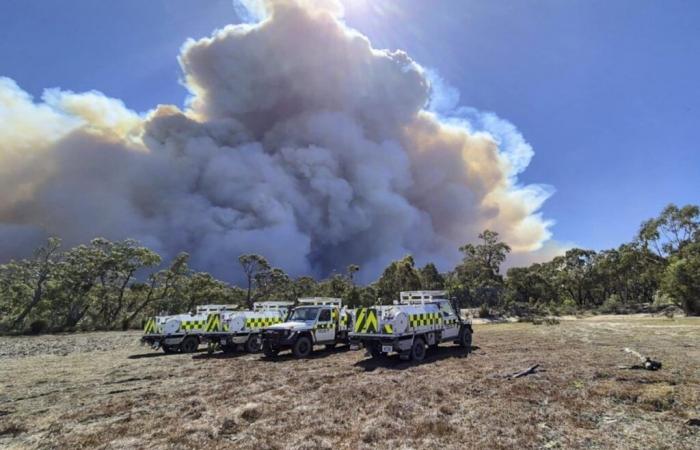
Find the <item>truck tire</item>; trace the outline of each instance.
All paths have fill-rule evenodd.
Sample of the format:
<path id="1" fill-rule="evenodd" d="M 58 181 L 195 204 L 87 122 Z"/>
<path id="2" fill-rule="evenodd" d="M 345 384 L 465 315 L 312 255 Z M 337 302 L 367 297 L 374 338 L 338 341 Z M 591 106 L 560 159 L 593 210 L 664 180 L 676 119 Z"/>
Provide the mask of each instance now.
<path id="1" fill-rule="evenodd" d="M 256 335 L 251 335 L 248 339 L 245 344 L 245 348 L 246 352 L 251 353 L 256 353 L 260 351 L 262 346 L 260 336 Z"/>
<path id="2" fill-rule="evenodd" d="M 471 351 L 472 335 L 471 331 L 466 327 L 463 327 L 460 331 L 458 342 L 458 343 L 461 347 L 465 348 L 469 351 Z"/>
<path id="3" fill-rule="evenodd" d="M 182 353 L 193 353 L 197 351 L 199 346 L 199 341 L 197 337 L 193 336 L 187 336 L 180 345 L 180 349 Z"/>
<path id="4" fill-rule="evenodd" d="M 306 358 L 311 354 L 312 350 L 312 342 L 308 336 L 301 336 L 296 341 L 293 346 L 292 351 L 295 357 L 300 358 Z"/>
<path id="5" fill-rule="evenodd" d="M 410 355 L 412 360 L 417 363 L 423 361 L 425 357 L 426 353 L 426 346 L 423 338 L 415 338 L 412 346 Z"/>
<path id="6" fill-rule="evenodd" d="M 279 354 L 279 350 L 271 348 L 269 344 L 267 342 L 263 342 L 262 346 L 262 350 L 264 355 L 269 358 L 275 357 Z"/>

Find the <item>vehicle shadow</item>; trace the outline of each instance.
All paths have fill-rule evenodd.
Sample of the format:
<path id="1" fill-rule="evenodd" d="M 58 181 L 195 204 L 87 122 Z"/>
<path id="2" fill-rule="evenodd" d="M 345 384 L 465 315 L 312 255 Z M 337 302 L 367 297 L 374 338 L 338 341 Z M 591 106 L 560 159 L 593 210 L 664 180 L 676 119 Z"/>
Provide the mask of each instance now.
<path id="1" fill-rule="evenodd" d="M 192 359 L 195 360 L 218 359 L 236 359 L 241 357 L 255 355 L 259 353 L 250 353 L 243 350 L 239 350 L 231 352 L 226 352 L 218 350 L 210 354 L 207 350 L 193 356 Z"/>
<path id="2" fill-rule="evenodd" d="M 354 364 L 355 367 L 361 368 L 368 372 L 373 371 L 378 368 L 394 370 L 404 370 L 416 366 L 417 363 L 400 359 L 398 354 L 391 355 L 378 358 L 373 358 L 369 356 Z M 428 349 L 425 359 L 420 364 L 429 364 L 436 361 L 452 358 L 462 359 L 467 358 L 469 354 L 480 348 L 477 346 L 472 346 L 470 350 L 459 346 L 455 345 L 453 346 L 439 346 L 434 349 Z"/>
<path id="3" fill-rule="evenodd" d="M 351 351 L 349 345 L 343 345 L 330 349 L 319 348 L 314 350 L 309 357 L 305 358 L 307 360 L 323 359 L 335 355 L 345 353 Z M 285 351 L 285 353 L 272 357 L 267 357 L 261 354 L 260 360 L 277 363 L 281 363 L 290 361 L 299 360 L 289 351 Z"/>
<path id="4" fill-rule="evenodd" d="M 177 352 L 170 353 L 166 353 L 161 350 L 154 350 L 150 353 L 147 353 L 130 355 L 126 358 L 131 359 L 138 359 L 151 358 L 168 357 L 181 355 L 185 354 Z M 199 353 L 206 353 L 206 349 L 201 349 L 194 353 L 195 356 Z"/>

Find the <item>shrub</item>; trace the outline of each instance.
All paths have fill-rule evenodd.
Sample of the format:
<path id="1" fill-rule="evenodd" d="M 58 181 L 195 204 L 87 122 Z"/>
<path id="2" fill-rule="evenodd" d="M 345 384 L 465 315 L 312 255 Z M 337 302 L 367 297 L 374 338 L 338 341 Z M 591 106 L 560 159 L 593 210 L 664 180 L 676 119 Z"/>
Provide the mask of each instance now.
<path id="1" fill-rule="evenodd" d="M 480 318 L 486 318 L 491 317 L 491 313 L 490 310 L 486 304 L 482 304 L 479 309 L 478 314 Z"/>
<path id="2" fill-rule="evenodd" d="M 618 312 L 621 306 L 621 300 L 618 294 L 613 294 L 609 296 L 599 308 L 600 313 L 614 313 Z"/>

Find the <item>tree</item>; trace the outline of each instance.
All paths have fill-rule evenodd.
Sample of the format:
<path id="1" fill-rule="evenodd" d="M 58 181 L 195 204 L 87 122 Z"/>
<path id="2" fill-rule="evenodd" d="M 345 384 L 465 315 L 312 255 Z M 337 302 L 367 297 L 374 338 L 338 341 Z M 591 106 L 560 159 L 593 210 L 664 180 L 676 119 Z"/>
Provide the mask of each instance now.
<path id="1" fill-rule="evenodd" d="M 461 302 L 466 302 L 476 305 L 494 305 L 498 303 L 504 288 L 504 281 L 500 273 L 500 267 L 511 250 L 509 246 L 499 240 L 498 233 L 487 230 L 478 235 L 482 242 L 476 245 L 468 243 L 458 249 L 464 254 L 461 264 L 457 266 L 447 282 L 450 292 Z"/>
<path id="2" fill-rule="evenodd" d="M 257 287 L 257 291 L 254 297 L 256 300 L 263 301 L 275 300 L 277 301 L 281 300 L 294 301 L 293 282 L 283 270 L 278 268 L 272 268 L 272 269 L 259 272 L 255 275 L 255 283 Z"/>
<path id="3" fill-rule="evenodd" d="M 54 313 L 63 317 L 63 321 L 58 325 L 62 328 L 73 329 L 85 316 L 94 303 L 91 293 L 96 284 L 98 279 L 105 277 L 110 265 L 110 259 L 103 241 L 96 239 L 87 245 L 80 245 L 71 249 L 65 253 L 63 259 L 56 265 L 56 276 L 57 282 L 52 286 L 51 297 Z"/>
<path id="4" fill-rule="evenodd" d="M 402 291 L 417 290 L 421 288 L 421 281 L 418 272 L 415 268 L 415 261 L 411 255 L 408 255 L 400 260 L 394 261 L 386 268 L 376 284 L 377 293 L 383 303 L 387 304 L 399 299 L 400 293 Z"/>
<path id="5" fill-rule="evenodd" d="M 125 306 L 125 298 L 129 285 L 133 282 L 135 274 L 140 270 L 150 267 L 156 266 L 161 263 L 160 255 L 145 247 L 141 246 L 134 240 L 129 239 L 119 242 L 111 242 L 101 237 L 92 241 L 91 245 L 100 249 L 105 256 L 104 269 L 97 281 L 97 301 L 99 305 L 99 311 L 95 320 L 101 322 L 95 327 L 109 329 L 115 326 L 123 313 Z"/>
<path id="6" fill-rule="evenodd" d="M 317 289 L 317 284 L 315 279 L 309 276 L 303 276 L 296 279 L 293 284 L 294 298 L 300 298 L 309 297 L 314 295 Z"/>
<path id="7" fill-rule="evenodd" d="M 176 256 L 168 268 L 157 272 L 148 276 L 148 283 L 134 285 L 135 296 L 128 309 L 129 313 L 125 318 L 122 324 L 122 329 L 128 329 L 132 323 L 147 307 L 151 307 L 152 313 L 159 313 L 163 311 L 182 311 L 182 307 L 187 280 L 190 274 L 190 270 L 188 265 L 189 253 L 182 252 Z"/>
<path id="8" fill-rule="evenodd" d="M 679 303 L 687 314 L 700 315 L 700 238 L 697 241 L 683 246 L 677 255 L 673 256 L 668 266 L 663 275 L 662 282 L 662 290 Z"/>
<path id="9" fill-rule="evenodd" d="M 264 257 L 256 254 L 244 254 L 239 257 L 239 261 L 243 269 L 247 282 L 247 289 L 246 304 L 248 308 L 252 308 L 253 304 L 252 291 L 256 275 L 264 271 L 270 270 L 270 265 Z"/>
<path id="10" fill-rule="evenodd" d="M 236 303 L 236 300 L 244 300 L 243 298 L 237 299 L 236 292 L 229 285 L 222 281 L 218 280 L 208 273 L 201 272 L 197 272 L 188 277 L 183 292 L 186 299 L 186 305 L 183 311 L 194 311 L 196 306 L 206 304 L 229 304 Z"/>
<path id="11" fill-rule="evenodd" d="M 564 256 L 555 257 L 552 262 L 557 270 L 559 284 L 568 296 L 581 308 L 585 307 L 588 302 L 592 299 L 592 290 L 594 286 L 593 266 L 594 258 L 596 254 L 595 251 L 575 248 L 567 251 Z"/>
<path id="12" fill-rule="evenodd" d="M 696 205 L 689 205 L 679 208 L 673 204 L 669 204 L 657 218 L 650 219 L 642 223 L 637 239 L 644 247 L 653 249 L 657 255 L 664 258 L 677 253 L 687 244 L 700 237 L 700 207 Z"/>
<path id="13" fill-rule="evenodd" d="M 349 264 L 351 265 L 348 265 L 346 270 L 349 281 L 353 284 L 354 284 L 354 277 L 355 275 L 360 269 L 359 265 L 353 264 Z"/>
<path id="14" fill-rule="evenodd" d="M 421 288 L 425 290 L 441 290 L 445 288 L 445 281 L 444 277 L 440 274 L 436 267 L 433 263 L 427 263 L 424 267 L 419 270 L 419 275 L 421 283 Z"/>
<path id="15" fill-rule="evenodd" d="M 29 314 L 41 301 L 43 297 L 47 282 L 52 275 L 56 262 L 58 251 L 61 246 L 61 240 L 56 237 L 50 237 L 46 245 L 40 248 L 36 251 L 32 260 L 13 264 L 10 268 L 9 272 L 24 279 L 26 283 L 31 289 L 31 298 L 11 324 L 11 329 L 18 329 L 22 326 L 25 319 Z"/>

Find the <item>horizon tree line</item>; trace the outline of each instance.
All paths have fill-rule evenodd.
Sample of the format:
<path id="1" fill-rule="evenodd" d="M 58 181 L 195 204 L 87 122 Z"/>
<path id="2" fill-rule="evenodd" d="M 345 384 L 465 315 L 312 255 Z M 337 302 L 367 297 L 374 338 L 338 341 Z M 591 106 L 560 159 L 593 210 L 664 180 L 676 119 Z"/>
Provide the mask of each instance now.
<path id="1" fill-rule="evenodd" d="M 250 308 L 254 302 L 266 300 L 293 300 L 307 296 L 340 297 L 350 307 L 393 302 L 402 290 L 445 290 L 463 306 L 520 315 L 576 313 L 591 310 L 602 312 L 626 312 L 676 305 L 689 314 L 700 314 L 700 208 L 695 205 L 678 206 L 670 204 L 656 217 L 643 222 L 635 239 L 616 248 L 601 251 L 573 248 L 547 262 L 511 268 L 503 276 L 501 268 L 511 250 L 495 231 L 485 230 L 478 236 L 479 241 L 459 247 L 463 259 L 451 270 L 441 273 L 432 262 L 418 268 L 411 254 L 390 263 L 375 282 L 362 286 L 354 282 L 360 266 L 351 263 L 343 273 L 335 273 L 319 281 L 310 276 L 291 277 L 281 269 L 274 267 L 260 254 L 243 254 L 238 259 L 246 284 L 242 288 L 217 279 L 210 274 L 190 269 L 188 253 L 179 253 L 163 269 L 161 256 L 131 239 L 115 242 L 102 238 L 95 238 L 89 243 L 62 251 L 60 238 L 52 237 L 29 258 L 0 265 L 0 332 L 27 332 L 128 329 L 139 326 L 144 318 L 158 314 L 190 311 L 200 304 L 233 304 Z"/>

